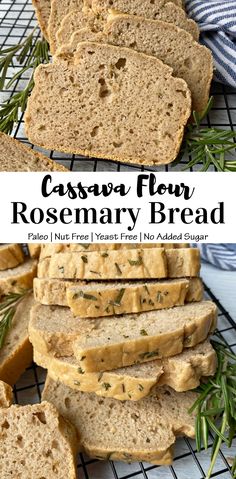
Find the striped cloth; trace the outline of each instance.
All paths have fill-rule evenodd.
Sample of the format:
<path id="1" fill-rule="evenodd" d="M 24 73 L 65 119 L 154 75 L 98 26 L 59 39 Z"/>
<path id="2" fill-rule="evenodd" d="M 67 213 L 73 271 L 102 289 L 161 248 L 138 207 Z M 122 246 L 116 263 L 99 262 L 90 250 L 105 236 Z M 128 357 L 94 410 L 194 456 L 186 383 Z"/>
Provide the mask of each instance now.
<path id="1" fill-rule="evenodd" d="M 199 24 L 200 32 L 201 32 L 200 39 L 201 43 L 211 49 L 213 54 L 215 67 L 215 80 L 230 86 L 236 88 L 236 0 L 185 0 L 186 11 L 189 16 Z"/>
<path id="2" fill-rule="evenodd" d="M 198 244 L 198 248 L 200 249 L 202 260 L 212 264 L 216 267 L 220 269 L 231 271 L 236 271 L 236 244 L 213 244 L 207 243 L 209 244 Z"/>

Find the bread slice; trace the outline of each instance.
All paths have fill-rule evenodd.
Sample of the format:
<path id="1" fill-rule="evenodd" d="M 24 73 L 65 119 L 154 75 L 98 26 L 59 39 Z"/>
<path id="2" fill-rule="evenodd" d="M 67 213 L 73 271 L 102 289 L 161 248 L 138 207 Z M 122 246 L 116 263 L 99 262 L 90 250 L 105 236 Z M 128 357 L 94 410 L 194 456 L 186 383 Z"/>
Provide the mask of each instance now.
<path id="1" fill-rule="evenodd" d="M 181 353 L 185 347 L 192 347 L 205 340 L 209 333 L 214 330 L 216 326 L 217 310 L 215 305 L 208 301 L 180 306 L 171 309 L 119 316 L 87 320 L 74 317 L 68 308 L 53 306 L 45 306 L 37 304 L 32 308 L 29 329 L 30 340 L 36 350 L 42 354 L 51 353 L 56 356 L 71 356 L 75 354 L 78 364 L 82 371 L 95 372 L 116 369 L 122 367 L 175 355 Z"/>
<path id="2" fill-rule="evenodd" d="M 186 435 L 193 438 L 195 417 L 187 412 L 197 398 L 197 394 L 192 392 L 178 393 L 165 386 L 153 390 L 151 395 L 136 402 L 128 401 L 122 402 L 109 398 L 100 398 L 94 394 L 88 394 L 76 391 L 48 377 L 43 393 L 43 398 L 56 406 L 61 414 L 75 425 L 80 434 L 82 450 L 91 457 L 101 459 L 121 460 L 126 462 L 139 461 L 145 461 L 155 464 L 170 464 L 173 459 L 173 446 L 177 436 Z"/>
<path id="3" fill-rule="evenodd" d="M 202 112 L 206 107 L 209 97 L 210 87 L 213 75 L 213 62 L 212 55 L 210 50 L 194 41 L 191 35 L 187 32 L 170 23 L 161 21 L 151 20 L 132 15 L 121 15 L 113 14 L 108 17 L 108 21 L 105 25 L 102 33 L 95 33 L 92 27 L 77 31 L 72 37 L 71 41 L 68 46 L 63 47 L 58 53 L 63 54 L 76 51 L 78 44 L 83 41 L 91 41 L 108 43 L 116 46 L 132 48 L 137 51 L 148 55 L 152 55 L 170 66 L 173 70 L 173 75 L 183 79 L 187 83 L 192 95 L 192 110 Z"/>
<path id="4" fill-rule="evenodd" d="M 141 16 L 150 20 L 159 20 L 173 24 L 186 31 L 191 35 L 194 40 L 199 41 L 199 29 L 196 23 L 192 20 L 187 18 L 186 14 L 183 9 L 170 2 L 161 7 L 157 7 L 155 10 L 145 9 L 147 2 L 137 2 L 137 0 L 130 2 L 126 2 L 118 0 L 114 0 L 112 8 L 117 12 L 133 15 Z M 59 49 L 60 47 L 69 43 L 72 36 L 76 31 L 86 28 L 90 28 L 94 32 L 102 31 L 106 23 L 109 12 L 107 2 L 103 2 L 101 10 L 97 14 L 90 11 L 72 10 L 64 17 L 56 34 L 56 43 L 55 50 Z"/>
<path id="5" fill-rule="evenodd" d="M 7 408 L 12 404 L 13 398 L 13 394 L 11 386 L 0 380 L 0 409 L 3 408 Z"/>
<path id="6" fill-rule="evenodd" d="M 24 254 L 22 249 L 20 245 L 18 244 L 0 244 L 0 270 L 7 270 L 7 269 L 16 267 L 24 261 Z"/>
<path id="7" fill-rule="evenodd" d="M 114 250 L 107 252 L 73 252 L 59 253 L 49 258 L 46 258 L 39 263 L 38 268 L 38 278 L 44 278 L 94 280 L 141 279 L 154 279 L 188 277 L 193 277 L 199 275 L 200 265 L 200 254 L 197 248 L 177 249 L 149 248 L 151 249 L 142 249 L 118 250 Z"/>
<path id="8" fill-rule="evenodd" d="M 15 384 L 15 383 L 28 366 L 31 364 L 33 356 L 32 346 L 29 341 L 28 328 L 30 317 L 30 310 L 35 303 L 32 292 L 26 296 L 18 305 L 9 330 L 6 336 L 4 344 L 0 351 L 0 379 L 11 385 Z"/>
<path id="9" fill-rule="evenodd" d="M 77 475 L 76 470 L 75 457 L 78 441 L 75 428 L 67 421 L 61 417 L 55 407 L 51 403 L 44 402 L 37 404 L 24 406 L 14 405 L 6 409 L 0 409 L 0 444 L 1 450 L 5 452 L 2 456 L 0 469 L 2 478 L 27 478 L 76 479 Z"/>
<path id="10" fill-rule="evenodd" d="M 35 278 L 34 283 L 34 295 L 36 300 L 42 304 L 52 305 L 69 306 L 73 314 L 80 317 L 88 317 L 110 316 L 114 314 L 120 314 L 140 312 L 148 310 L 169 308 L 178 305 L 182 305 L 187 302 L 203 300 L 203 286 L 200 278 L 184 279 L 144 282 L 111 282 L 107 283 L 99 282 L 91 282 L 88 284 L 84 282 L 52 279 Z"/>
<path id="11" fill-rule="evenodd" d="M 51 0 L 32 0 L 33 7 L 34 7 L 38 23 L 42 32 L 43 36 L 48 40 L 48 35 L 47 31 L 51 8 Z"/>
<path id="12" fill-rule="evenodd" d="M 7 294 L 11 292 L 18 292 L 24 289 L 32 288 L 33 283 L 33 279 L 37 273 L 37 261 L 32 259 L 27 259 L 24 263 L 12 269 L 8 269 L 0 272 L 0 297 Z"/>
<path id="13" fill-rule="evenodd" d="M 37 258 L 35 259 L 39 258 L 41 250 L 42 244 L 36 243 L 32 244 L 27 244 L 28 250 L 31 258 Z"/>
<path id="14" fill-rule="evenodd" d="M 172 162 L 178 154 L 182 140 L 185 126 L 191 113 L 191 94 L 184 80 L 172 76 L 172 69 L 153 57 L 142 54 L 130 49 L 95 43 L 85 42 L 79 44 L 74 57 L 64 60 L 58 57 L 53 64 L 39 66 L 34 75 L 35 85 L 28 103 L 25 119 L 27 135 L 32 142 L 45 148 L 70 153 L 79 153 L 84 155 L 142 165 L 165 164 Z M 66 134 L 69 128 L 71 135 Z M 148 78 L 145 71 L 149 72 Z"/>
<path id="15" fill-rule="evenodd" d="M 48 34 L 50 46 L 50 50 L 53 55 L 56 50 L 56 35 L 57 31 L 60 27 L 62 19 L 71 11 L 75 9 L 82 11 L 86 3 L 88 3 L 87 0 L 51 0 L 51 9 L 50 16 L 48 24 Z"/>
<path id="16" fill-rule="evenodd" d="M 46 258 L 51 256 L 57 253 L 69 251 L 69 252 L 82 251 L 86 252 L 89 251 L 99 251 L 116 250 L 131 249 L 140 248 L 144 249 L 149 248 L 158 248 L 171 249 L 188 248 L 190 244 L 186 243 L 80 243 L 74 244 L 70 243 L 64 244 L 56 243 L 58 244 L 49 243 L 41 244 L 41 248 L 40 259 Z M 31 244 L 30 247 L 36 246 Z"/>
<path id="17" fill-rule="evenodd" d="M 40 153 L 27 147 L 20 142 L 3 133 L 0 132 L 0 171 L 13 172 L 24 171 L 22 172 L 33 171 L 69 171 L 64 167 L 56 163 Z"/>
<path id="18" fill-rule="evenodd" d="M 155 385 L 168 385 L 177 391 L 181 392 L 193 389 L 198 386 L 202 376 L 210 376 L 215 373 L 216 365 L 216 354 L 208 340 L 194 347 L 184 350 L 182 354 L 160 360 L 151 361 L 147 363 L 140 364 L 101 373 L 88 373 L 80 374 L 78 371 L 78 365 L 74 356 L 61 358 L 55 357 L 51 354 L 42 354 L 34 348 L 34 361 L 40 366 L 48 370 L 49 376 L 55 381 L 59 380 L 66 385 L 76 390 L 86 392 L 93 392 L 100 396 L 107 397 L 112 397 L 118 400 L 127 400 L 136 401 L 148 395 Z"/>

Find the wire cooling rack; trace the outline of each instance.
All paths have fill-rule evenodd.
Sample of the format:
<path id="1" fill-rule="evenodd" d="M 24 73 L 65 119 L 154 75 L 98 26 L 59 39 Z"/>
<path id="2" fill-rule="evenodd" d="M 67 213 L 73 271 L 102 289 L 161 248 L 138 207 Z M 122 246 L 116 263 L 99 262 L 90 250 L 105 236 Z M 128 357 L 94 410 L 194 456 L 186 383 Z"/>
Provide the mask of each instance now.
<path id="1" fill-rule="evenodd" d="M 88 159 L 81 156 L 69 155 L 62 154 L 54 151 L 48 151 L 42 150 L 29 143 L 24 132 L 24 117 L 22 114 L 14 131 L 14 137 L 29 145 L 31 147 L 43 152 L 52 159 L 62 164 L 72 171 L 137 171 L 141 170 L 154 171 L 180 171 L 189 160 L 188 156 L 182 159 L 181 164 L 174 167 L 170 166 L 150 167 L 146 168 L 135 165 L 131 165 L 119 164 L 113 161 L 102 160 L 94 158 Z M 3 47 L 14 45 L 22 41 L 32 30 L 36 23 L 34 12 L 32 7 L 31 0 L 0 0 L 0 45 Z M 227 87 L 213 82 L 212 93 L 215 97 L 214 106 L 208 116 L 204 121 L 202 125 L 234 130 L 236 125 L 236 90 Z M 17 81 L 11 91 L 0 93 L 0 100 L 8 98 L 16 92 L 21 90 L 24 83 L 28 78 L 29 73 L 25 73 L 22 78 Z M 198 165 L 190 170 L 195 171 L 200 169 L 201 165 Z M 17 62 L 14 66 L 14 74 L 19 68 Z M 215 171 L 215 167 L 213 165 L 210 170 Z M 12 71 L 10 71 L 9 80 L 11 75 Z"/>
<path id="2" fill-rule="evenodd" d="M 124 463 L 111 461 L 107 462 L 94 460 L 90 459 L 82 454 L 79 455 L 78 466 L 78 475 L 79 479 L 171 479 L 204 479 L 206 473 L 208 469 L 210 458 L 210 448 L 206 451 L 197 452 L 195 441 L 185 438 L 183 439 L 178 439 L 175 448 L 175 459 L 173 465 L 169 467 L 160 467 L 145 463 L 133 463 L 129 465 Z M 44 370 L 33 364 L 27 370 L 15 387 L 14 390 L 16 402 L 20 404 L 34 403 L 40 401 L 41 396 L 41 392 L 43 388 L 46 374 Z M 209 288 L 205 285 L 205 297 L 215 302 L 218 308 L 218 329 L 219 333 L 234 353 L 236 350 L 236 325 L 234 320 L 222 305 Z M 229 451 L 225 445 L 221 447 L 212 478 L 217 477 L 224 479 L 229 479 L 232 477 L 230 473 L 230 466 L 232 463 L 233 457 L 236 453 L 236 442 Z M 214 439 L 211 438 L 210 447 Z"/>

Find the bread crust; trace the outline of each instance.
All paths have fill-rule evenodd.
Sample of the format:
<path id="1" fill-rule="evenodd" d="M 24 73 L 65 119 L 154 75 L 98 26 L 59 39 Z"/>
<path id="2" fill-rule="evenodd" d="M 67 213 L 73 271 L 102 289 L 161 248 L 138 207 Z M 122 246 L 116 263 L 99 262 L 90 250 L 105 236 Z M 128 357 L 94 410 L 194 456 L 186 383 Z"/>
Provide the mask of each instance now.
<path id="1" fill-rule="evenodd" d="M 24 262 L 24 254 L 22 249 L 20 245 L 18 244 L 7 244 L 0 247 L 0 270 L 6 270 L 15 267 Z"/>

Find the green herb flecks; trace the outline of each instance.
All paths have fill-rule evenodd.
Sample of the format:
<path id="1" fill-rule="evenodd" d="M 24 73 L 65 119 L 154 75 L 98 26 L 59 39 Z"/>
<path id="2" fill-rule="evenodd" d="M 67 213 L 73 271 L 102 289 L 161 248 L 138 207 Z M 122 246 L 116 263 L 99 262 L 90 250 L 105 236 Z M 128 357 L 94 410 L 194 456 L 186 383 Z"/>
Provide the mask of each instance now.
<path id="1" fill-rule="evenodd" d="M 80 367 L 78 367 L 78 372 L 79 374 L 83 374 L 86 372 Z"/>
<path id="2" fill-rule="evenodd" d="M 143 264 L 143 260 L 141 256 L 139 256 L 137 260 L 132 260 L 128 259 L 129 264 L 132 266 L 139 266 Z"/>
<path id="3" fill-rule="evenodd" d="M 84 243 L 82 243 L 78 245 L 82 246 L 84 249 L 88 250 L 87 249 L 89 248 L 90 244 Z"/>
<path id="4" fill-rule="evenodd" d="M 158 349 L 150 352 L 147 352 L 139 354 L 139 357 L 142 359 L 149 359 L 155 357 L 159 355 L 159 351 Z"/>
<path id="5" fill-rule="evenodd" d="M 215 438 L 213 444 L 211 454 L 211 463 L 205 479 L 210 478 L 213 471 L 222 442 L 226 443 L 227 447 L 231 447 L 233 438 L 236 433 L 236 355 L 231 352 L 226 345 L 217 341 L 213 341 L 213 345 L 216 351 L 218 361 L 218 365 L 216 373 L 214 377 L 203 383 L 196 390 L 199 394 L 197 399 L 189 411 L 191 413 L 196 410 L 196 421 L 195 425 L 196 433 L 196 440 L 197 450 L 200 451 L 201 447 L 208 448 L 209 438 L 210 433 L 214 434 Z M 232 476 L 236 478 L 236 456 L 232 466 Z"/>
<path id="6" fill-rule="evenodd" d="M 107 391 L 111 388 L 111 384 L 109 383 L 103 383 L 102 385 L 105 390 Z"/>
<path id="7" fill-rule="evenodd" d="M 105 258 L 109 256 L 109 254 L 105 252 L 103 253 L 101 253 L 101 257 Z"/>
<path id="8" fill-rule="evenodd" d="M 29 288 L 28 290 L 22 290 L 21 292 L 17 293 L 10 293 L 4 297 L 4 298 L 0 305 L 0 350 L 4 345 L 5 339 L 8 332 L 11 326 L 13 318 L 15 314 L 17 305 L 21 302 L 24 297 L 30 292 Z"/>
<path id="9" fill-rule="evenodd" d="M 232 154 L 232 151 L 236 149 L 236 132 L 230 130 L 226 130 L 206 127 L 201 129 L 200 124 L 207 115 L 211 109 L 213 104 L 213 97 L 211 97 L 205 110 L 202 114 L 193 111 L 193 123 L 189 124 L 186 129 L 183 142 L 178 157 L 172 164 L 173 167 L 180 162 L 185 154 L 191 156 L 191 160 L 182 169 L 186 170 L 199 164 L 202 164 L 200 171 L 206 171 L 213 165 L 217 171 L 224 172 L 236 172 L 236 158 L 234 154 L 234 160 L 226 159 L 226 154 Z"/>
<path id="10" fill-rule="evenodd" d="M 18 122 L 20 113 L 24 112 L 26 108 L 28 98 L 33 88 L 34 84 L 33 75 L 37 66 L 43 63 L 49 63 L 49 46 L 46 40 L 37 38 L 37 29 L 35 28 L 25 40 L 17 45 L 0 49 L 0 89 L 4 89 L 7 90 L 17 83 L 27 71 L 30 71 L 30 77 L 25 87 L 22 91 L 13 94 L 10 98 L 5 100 L 1 105 L 0 112 L 0 131 L 11 134 L 15 124 Z M 20 67 L 17 72 L 13 76 L 10 81 L 7 82 L 8 71 L 10 67 L 15 67 L 14 62 L 17 61 Z"/>
<path id="11" fill-rule="evenodd" d="M 158 303 L 162 303 L 163 299 L 163 297 L 160 291 L 158 291 L 157 294 L 157 298 L 156 298 Z"/>
<path id="12" fill-rule="evenodd" d="M 117 296 L 114 301 L 109 301 L 109 303 L 110 305 L 119 307 L 121 306 L 121 302 L 124 294 L 125 292 L 125 288 L 123 288 L 118 292 Z"/>
<path id="13" fill-rule="evenodd" d="M 115 263 L 115 266 L 118 273 L 120 276 L 122 273 L 122 271 L 119 265 L 117 264 L 119 263 Z"/>
<path id="14" fill-rule="evenodd" d="M 96 296 L 89 294 L 85 293 L 82 291 L 79 292 L 77 297 L 83 298 L 83 299 L 91 301 L 96 301 L 98 300 Z"/>
<path id="15" fill-rule="evenodd" d="M 140 332 L 141 335 L 144 336 L 148 336 L 148 334 L 146 330 L 145 329 L 141 329 Z"/>
<path id="16" fill-rule="evenodd" d="M 82 255 L 81 258 L 84 263 L 88 263 L 88 259 L 86 255 Z"/>

